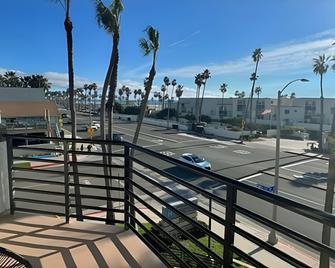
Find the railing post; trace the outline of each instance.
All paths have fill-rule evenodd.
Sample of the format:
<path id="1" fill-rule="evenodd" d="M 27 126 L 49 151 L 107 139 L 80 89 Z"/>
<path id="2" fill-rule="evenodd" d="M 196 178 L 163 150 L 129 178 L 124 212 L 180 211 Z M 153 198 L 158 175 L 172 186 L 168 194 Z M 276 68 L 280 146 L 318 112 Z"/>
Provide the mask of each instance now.
<path id="1" fill-rule="evenodd" d="M 226 209 L 226 214 L 225 218 L 226 222 L 225 228 L 224 245 L 224 267 L 229 267 L 232 265 L 233 261 L 233 252 L 232 247 L 234 243 L 234 233 L 233 228 L 232 228 L 235 223 L 236 216 L 236 212 L 234 208 L 234 204 L 236 203 L 237 193 L 237 189 L 233 186 L 229 185 L 227 186 Z"/>
<path id="2" fill-rule="evenodd" d="M 69 160 L 68 149 L 68 142 L 64 140 L 63 145 L 64 164 L 64 186 L 65 204 L 65 215 L 66 223 L 69 223 L 70 213 L 70 207 L 69 188 L 69 173 L 68 164 Z"/>
<path id="3" fill-rule="evenodd" d="M 135 228 L 136 222 L 135 224 L 135 220 L 131 217 L 129 217 L 129 214 L 133 216 L 134 218 L 135 214 L 135 210 L 133 206 L 134 204 L 134 198 L 133 196 L 128 194 L 127 191 L 133 192 L 133 183 L 132 185 L 133 175 L 132 170 L 133 166 L 133 162 L 131 158 L 134 154 L 133 152 L 134 148 L 130 153 L 130 149 L 128 145 L 125 145 L 125 192 L 126 196 L 125 201 L 125 224 L 128 224 Z"/>
<path id="4" fill-rule="evenodd" d="M 15 208 L 13 189 L 12 168 L 13 166 L 13 142 L 12 137 L 7 136 L 6 138 L 7 152 L 7 156 L 8 174 L 8 178 L 10 205 L 10 212 L 13 216 Z"/>
<path id="5" fill-rule="evenodd" d="M 130 163 L 129 154 L 129 149 L 128 145 L 124 145 L 124 180 L 125 178 L 124 185 L 124 215 L 125 229 L 128 229 L 129 219 L 129 196 L 128 192 L 129 188 L 129 180 L 130 174 L 129 167 Z"/>
<path id="6" fill-rule="evenodd" d="M 209 212 L 212 212 L 212 198 L 209 198 Z M 212 220 L 210 216 L 209 217 L 209 223 L 208 227 L 211 232 L 212 223 Z M 208 248 L 211 248 L 211 236 L 208 236 Z"/>

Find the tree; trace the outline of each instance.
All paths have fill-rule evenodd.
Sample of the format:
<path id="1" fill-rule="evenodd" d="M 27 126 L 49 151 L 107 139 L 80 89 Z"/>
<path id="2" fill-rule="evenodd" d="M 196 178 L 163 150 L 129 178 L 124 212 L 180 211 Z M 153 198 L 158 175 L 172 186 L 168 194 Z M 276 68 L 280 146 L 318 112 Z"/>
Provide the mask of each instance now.
<path id="1" fill-rule="evenodd" d="M 254 50 L 252 54 L 252 58 L 255 63 L 255 69 L 253 73 L 251 75 L 250 79 L 252 82 L 251 92 L 250 97 L 250 104 L 249 123 L 253 122 L 252 121 L 253 102 L 254 90 L 256 81 L 258 77 L 257 74 L 259 62 L 263 55 L 262 56 L 262 52 L 261 48 L 258 48 Z M 252 131 L 251 128 L 250 131 Z"/>
<path id="2" fill-rule="evenodd" d="M 88 98 L 87 94 L 88 88 L 89 90 L 89 85 L 88 84 L 84 84 L 83 87 L 85 95 L 85 101 L 84 106 L 86 111 L 87 107 L 87 98 Z"/>
<path id="3" fill-rule="evenodd" d="M 124 92 L 123 87 L 121 89 L 120 87 L 118 91 L 119 97 L 120 102 L 121 102 Z"/>
<path id="4" fill-rule="evenodd" d="M 74 75 L 73 52 L 73 42 L 72 31 L 73 27 L 72 20 L 70 16 L 70 6 L 71 0 L 59 0 L 55 2 L 59 2 L 65 9 L 65 14 L 64 27 L 66 32 L 67 48 L 68 75 L 69 86 L 68 87 L 71 118 L 72 123 L 71 125 L 72 139 L 76 139 L 77 135 L 76 112 L 74 98 Z M 77 219 L 81 221 L 83 220 L 82 215 L 81 201 L 80 194 L 79 179 L 78 174 L 74 176 L 76 203 L 76 209 Z M 72 161 L 74 162 L 73 169 L 74 174 L 78 173 L 78 168 L 76 164 L 77 160 L 76 154 L 72 154 Z M 76 149 L 76 144 L 74 141 L 72 144 L 72 148 Z"/>
<path id="5" fill-rule="evenodd" d="M 162 102 L 162 111 L 165 107 L 165 97 L 166 93 L 165 92 L 167 91 L 167 87 L 164 83 L 161 87 L 162 97 L 163 97 Z"/>
<path id="6" fill-rule="evenodd" d="M 259 103 L 259 97 L 262 92 L 262 88 L 259 86 L 258 85 L 255 89 L 255 93 L 257 96 L 256 109 L 256 113 L 257 111 L 257 106 Z M 257 113 L 255 116 L 254 123 L 256 124 Z"/>
<path id="7" fill-rule="evenodd" d="M 333 114 L 333 119 L 332 124 L 331 131 L 328 136 L 329 163 L 328 166 L 328 174 L 326 190 L 325 201 L 324 211 L 332 214 L 333 212 L 334 193 L 335 187 L 335 114 Z M 329 225 L 324 224 L 322 234 L 322 243 L 328 246 L 330 245 L 331 233 L 331 229 Z M 329 267 L 329 254 L 322 252 L 320 258 L 320 267 Z M 335 71 L 335 64 L 333 64 L 331 69 Z M 328 58 L 324 57 L 326 63 Z M 325 69 L 327 66 L 325 63 L 324 65 Z M 335 60 L 334 56 L 331 60 Z"/>
<path id="8" fill-rule="evenodd" d="M 132 93 L 131 89 L 129 87 L 125 87 L 124 92 L 125 90 L 126 98 L 126 105 L 129 105 L 129 98 Z"/>
<path id="9" fill-rule="evenodd" d="M 295 99 L 296 97 L 296 93 L 294 92 L 293 91 L 290 95 L 290 99 Z"/>
<path id="10" fill-rule="evenodd" d="M 177 85 L 175 93 L 176 93 L 176 97 L 178 98 L 177 111 L 177 122 L 179 122 L 179 113 L 180 103 L 180 99 L 183 93 L 183 86 L 181 85 Z"/>
<path id="11" fill-rule="evenodd" d="M 245 96 L 245 91 L 238 92 L 240 91 L 236 90 L 234 94 L 237 98 L 244 98 Z"/>
<path id="12" fill-rule="evenodd" d="M 16 75 L 16 72 L 12 71 L 7 71 L 3 76 L 6 87 L 21 87 L 22 85 L 20 77 Z"/>
<path id="13" fill-rule="evenodd" d="M 173 97 L 175 87 L 177 84 L 177 83 L 176 79 L 173 79 L 171 83 L 172 87 L 171 99 L 173 100 L 174 99 L 174 95 Z"/>
<path id="14" fill-rule="evenodd" d="M 229 86 L 225 83 L 223 83 L 220 87 L 219 89 L 222 94 L 222 100 L 221 107 L 220 111 L 221 123 L 224 123 L 222 122 L 223 118 L 224 104 L 224 94 L 227 92 L 227 88 Z"/>
<path id="15" fill-rule="evenodd" d="M 141 107 L 140 113 L 138 118 L 138 122 L 134 136 L 133 141 L 134 144 L 137 144 L 139 134 L 145 113 L 147 104 L 152 87 L 153 82 L 156 74 L 156 65 L 157 53 L 159 49 L 159 31 L 151 26 L 148 26 L 145 31 L 147 35 L 147 39 L 141 38 L 139 42 L 140 46 L 143 51 L 145 56 L 146 56 L 152 53 L 153 54 L 152 65 L 150 70 L 149 75 L 144 81 L 144 87 L 145 95 L 142 102 Z"/>
<path id="16" fill-rule="evenodd" d="M 323 132 L 324 112 L 324 105 L 323 84 L 323 77 L 327 71 L 329 67 L 328 62 L 330 59 L 329 55 L 327 58 L 325 54 L 321 55 L 317 58 L 313 58 L 313 63 L 314 61 L 313 67 L 313 71 L 316 75 L 320 75 L 320 93 L 321 91 L 320 100 L 320 128 L 319 147 L 319 151 L 323 153 Z"/>
<path id="17" fill-rule="evenodd" d="M 195 81 L 194 81 L 197 87 L 196 91 L 195 106 L 195 115 L 196 121 L 198 121 L 199 115 L 199 106 L 200 90 L 203 83 L 203 77 L 200 73 L 195 76 Z"/>
<path id="18" fill-rule="evenodd" d="M 207 80 L 211 77 L 210 75 L 210 71 L 207 69 L 206 68 L 202 74 L 203 82 L 203 87 L 202 96 L 199 109 L 199 123 L 201 120 L 202 108 L 203 102 L 206 86 Z"/>
<path id="19" fill-rule="evenodd" d="M 43 88 L 45 93 L 46 94 L 47 94 L 51 86 L 51 84 L 49 83 L 47 78 L 42 75 L 32 75 L 29 82 L 29 86 L 32 88 Z"/>

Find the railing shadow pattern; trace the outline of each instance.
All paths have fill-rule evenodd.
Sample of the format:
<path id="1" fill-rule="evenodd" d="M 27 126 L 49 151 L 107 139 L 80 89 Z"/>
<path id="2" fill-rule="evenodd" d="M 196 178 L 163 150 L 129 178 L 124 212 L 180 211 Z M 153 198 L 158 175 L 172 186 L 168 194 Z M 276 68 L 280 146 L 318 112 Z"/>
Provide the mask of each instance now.
<path id="1" fill-rule="evenodd" d="M 243 251 L 236 242 L 237 236 L 272 254 L 276 258 L 295 267 L 310 267 L 304 261 L 269 244 L 261 238 L 249 232 L 238 224 L 237 217 L 243 217 L 267 229 L 273 229 L 296 244 L 305 247 L 314 254 L 326 253 L 331 259 L 335 259 L 335 251 L 333 247 L 325 245 L 309 236 L 262 215 L 242 205 L 239 199 L 248 196 L 270 206 L 275 205 L 291 214 L 309 221 L 317 222 L 335 228 L 335 216 L 307 206 L 286 198 L 266 192 L 246 184 L 191 165 L 131 143 L 100 140 L 80 140 L 18 136 L 7 135 L 7 140 L 11 212 L 19 211 L 63 215 L 68 223 L 70 217 L 77 217 L 74 208 L 78 209 L 77 204 L 81 204 L 80 209 L 85 211 L 83 219 L 92 220 L 107 221 L 105 214 L 109 210 L 117 215 L 110 224 L 120 224 L 136 233 L 155 254 L 169 267 L 208 267 L 229 267 L 237 260 L 259 267 L 268 266 L 249 252 Z M 37 139 L 58 143 L 62 149 L 50 149 L 27 147 L 13 147 L 13 139 Z M 38 150 L 56 152 L 61 155 L 56 159 L 38 159 L 27 156 L 12 156 L 15 149 L 26 150 Z M 193 182 L 210 180 L 223 185 L 223 190 L 220 195 Z M 111 156 L 113 160 L 108 166 L 113 172 L 107 176 L 111 183 L 107 188 L 104 182 L 106 175 L 102 172 L 105 165 L 102 160 L 102 155 Z M 46 167 L 23 167 L 12 163 L 22 161 L 46 163 Z M 69 146 L 73 142 L 86 145 L 94 143 L 96 150 L 85 151 Z M 102 153 L 99 147 L 107 144 L 112 146 L 112 153 Z M 111 192 L 110 200 L 114 204 L 111 209 L 106 206 L 106 190 Z M 75 184 L 73 178 L 75 174 L 80 177 L 79 184 Z M 187 180 L 183 174 L 194 174 L 193 179 Z M 74 174 L 72 166 L 84 167 Z M 76 163 L 71 160 L 74 153 L 79 158 Z M 37 204 L 37 207 L 30 207 L 25 204 Z M 80 189 L 79 194 L 74 191 L 75 186 Z"/>

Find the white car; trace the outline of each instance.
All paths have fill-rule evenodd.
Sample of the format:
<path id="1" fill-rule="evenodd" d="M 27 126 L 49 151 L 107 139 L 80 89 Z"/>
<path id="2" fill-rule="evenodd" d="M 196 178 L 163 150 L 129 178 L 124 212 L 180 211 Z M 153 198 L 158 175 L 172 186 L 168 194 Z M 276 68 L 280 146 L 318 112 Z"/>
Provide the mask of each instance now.
<path id="1" fill-rule="evenodd" d="M 184 153 L 180 158 L 181 161 L 197 166 L 208 170 L 211 170 L 211 164 L 203 158 L 200 157 L 194 154 L 188 153 Z"/>
<path id="2" fill-rule="evenodd" d="M 100 123 L 96 121 L 92 121 L 92 126 L 97 126 L 95 127 L 100 128 Z"/>

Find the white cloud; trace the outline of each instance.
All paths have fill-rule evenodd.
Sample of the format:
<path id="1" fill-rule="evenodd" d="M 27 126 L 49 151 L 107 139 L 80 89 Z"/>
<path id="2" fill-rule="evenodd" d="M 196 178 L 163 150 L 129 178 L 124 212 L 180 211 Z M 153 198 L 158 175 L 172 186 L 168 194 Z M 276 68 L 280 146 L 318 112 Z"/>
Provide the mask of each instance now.
<path id="1" fill-rule="evenodd" d="M 330 55 L 335 52 L 335 47 L 331 46 L 334 41 L 335 29 L 331 29 L 299 40 L 295 40 L 271 47 L 267 47 L 263 48 L 263 57 L 259 67 L 262 74 L 269 74 L 281 71 L 302 70 L 311 69 L 312 61 L 313 57 L 324 53 Z M 158 75 L 172 75 L 176 77 L 192 77 L 197 73 L 206 68 L 210 69 L 212 75 L 235 74 L 249 74 L 253 71 L 254 65 L 250 55 L 235 60 L 224 62 L 223 63 L 191 65 L 178 68 L 162 70 Z"/>

